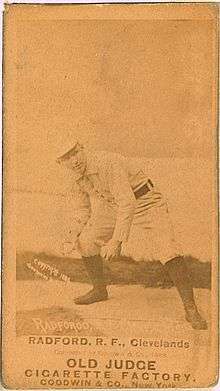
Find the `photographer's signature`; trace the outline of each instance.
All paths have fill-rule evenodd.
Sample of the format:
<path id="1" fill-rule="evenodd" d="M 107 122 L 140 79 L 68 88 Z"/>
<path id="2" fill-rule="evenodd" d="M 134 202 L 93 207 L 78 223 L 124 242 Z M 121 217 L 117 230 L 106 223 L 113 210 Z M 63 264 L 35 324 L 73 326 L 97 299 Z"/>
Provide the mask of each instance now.
<path id="1" fill-rule="evenodd" d="M 61 272 L 55 267 L 46 263 L 41 260 L 37 258 L 34 258 L 33 260 L 26 262 L 26 266 L 35 276 L 43 279 L 48 281 L 56 279 L 57 280 L 64 281 L 62 282 L 69 283 L 70 281 L 70 277 L 65 274 Z"/>

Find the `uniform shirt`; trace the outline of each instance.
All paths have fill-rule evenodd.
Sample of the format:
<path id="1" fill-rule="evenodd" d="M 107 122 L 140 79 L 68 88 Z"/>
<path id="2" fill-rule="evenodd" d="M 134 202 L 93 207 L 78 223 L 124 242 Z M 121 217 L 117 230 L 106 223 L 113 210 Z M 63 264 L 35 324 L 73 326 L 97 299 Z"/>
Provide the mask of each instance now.
<path id="1" fill-rule="evenodd" d="M 137 203 L 134 193 L 147 183 L 148 179 L 142 168 L 137 167 L 136 160 L 131 158 L 127 158 L 117 153 L 103 152 L 97 152 L 86 152 L 87 162 L 86 170 L 83 176 L 79 179 L 75 179 L 73 190 L 75 194 L 75 198 L 77 205 L 77 209 L 81 211 L 81 219 L 82 223 L 81 230 L 92 214 L 91 203 L 91 198 L 96 199 L 102 199 L 114 208 L 117 208 L 117 215 L 115 227 L 113 235 L 113 239 L 122 242 L 127 240 L 129 235 L 130 230 Z"/>

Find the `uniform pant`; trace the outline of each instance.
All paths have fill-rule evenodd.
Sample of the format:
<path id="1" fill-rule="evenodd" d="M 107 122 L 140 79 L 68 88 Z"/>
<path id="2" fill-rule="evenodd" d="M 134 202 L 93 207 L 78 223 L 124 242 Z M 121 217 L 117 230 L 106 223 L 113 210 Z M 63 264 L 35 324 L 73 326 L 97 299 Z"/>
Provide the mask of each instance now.
<path id="1" fill-rule="evenodd" d="M 170 218 L 167 203 L 160 192 L 152 190 L 146 194 L 139 198 L 137 202 L 135 211 L 128 240 L 122 245 L 122 255 L 133 258 L 136 261 L 152 261 L 156 260 L 165 263 L 169 260 L 181 254 L 174 237 L 173 227 Z M 115 226 L 117 214 L 117 206 L 105 202 L 98 201 L 94 207 L 90 219 L 82 232 L 78 240 L 78 249 L 83 257 L 89 257 L 99 255 L 101 247 L 105 244 L 112 238 Z"/>

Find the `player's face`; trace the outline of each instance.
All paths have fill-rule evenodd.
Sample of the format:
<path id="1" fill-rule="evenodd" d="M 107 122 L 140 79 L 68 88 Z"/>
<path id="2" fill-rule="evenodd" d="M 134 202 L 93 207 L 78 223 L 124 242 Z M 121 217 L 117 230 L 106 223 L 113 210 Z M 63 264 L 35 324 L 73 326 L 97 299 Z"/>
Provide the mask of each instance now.
<path id="1" fill-rule="evenodd" d="M 86 169 L 86 155 L 83 149 L 84 148 L 77 148 L 71 155 L 66 158 L 61 158 L 57 160 L 58 163 L 71 170 L 74 171 L 75 174 L 79 175 L 83 175 Z"/>

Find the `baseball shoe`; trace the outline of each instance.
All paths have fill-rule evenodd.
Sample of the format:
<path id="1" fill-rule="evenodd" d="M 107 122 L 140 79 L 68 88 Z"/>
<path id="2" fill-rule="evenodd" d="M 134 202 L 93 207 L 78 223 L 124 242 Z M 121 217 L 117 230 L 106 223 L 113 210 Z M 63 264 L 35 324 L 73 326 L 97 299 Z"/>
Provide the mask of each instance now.
<path id="1" fill-rule="evenodd" d="M 104 301 L 108 299 L 108 293 L 106 287 L 94 287 L 94 288 L 84 295 L 83 295 L 79 297 L 74 300 L 75 304 L 80 305 L 88 305 L 97 302 Z"/>
<path id="2" fill-rule="evenodd" d="M 197 309 L 190 309 L 192 310 L 187 309 L 186 312 L 186 317 L 185 315 L 186 321 L 190 323 L 193 329 L 198 330 L 207 330 L 208 327 L 207 324 L 206 320 L 202 318 Z"/>

